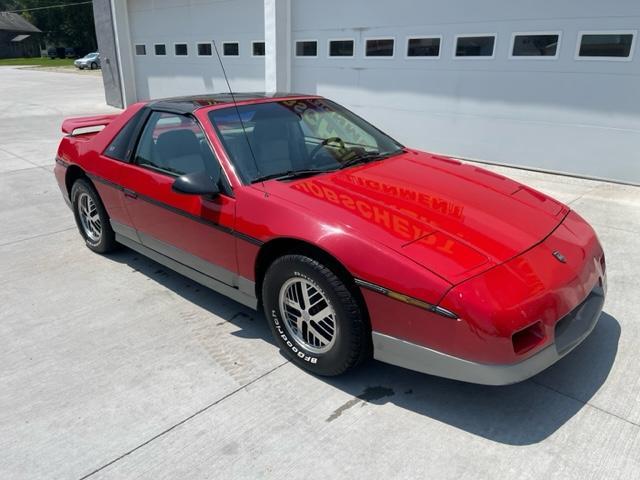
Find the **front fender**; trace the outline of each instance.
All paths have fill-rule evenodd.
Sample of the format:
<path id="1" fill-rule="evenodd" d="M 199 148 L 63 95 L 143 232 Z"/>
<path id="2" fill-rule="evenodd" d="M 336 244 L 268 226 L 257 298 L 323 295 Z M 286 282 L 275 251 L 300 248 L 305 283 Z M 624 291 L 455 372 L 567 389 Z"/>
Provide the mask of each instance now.
<path id="1" fill-rule="evenodd" d="M 379 243 L 372 239 L 364 237 L 347 225 L 342 225 L 320 218 L 309 211 L 280 198 L 251 187 L 237 191 L 236 229 L 264 242 L 279 238 L 289 238 L 308 243 L 325 251 L 343 265 L 353 277 L 373 283 L 402 294 L 436 305 L 451 287 L 450 283 L 410 259 Z M 255 260 L 261 246 L 240 245 L 238 255 L 240 275 L 254 280 Z"/>

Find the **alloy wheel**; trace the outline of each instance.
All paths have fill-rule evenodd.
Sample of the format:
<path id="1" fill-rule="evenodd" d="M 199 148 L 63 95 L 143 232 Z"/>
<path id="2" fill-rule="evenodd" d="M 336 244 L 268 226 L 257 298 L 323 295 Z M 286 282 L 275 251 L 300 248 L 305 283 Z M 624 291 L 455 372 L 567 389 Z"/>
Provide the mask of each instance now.
<path id="1" fill-rule="evenodd" d="M 288 280 L 281 287 L 279 297 L 279 307 L 287 331 L 300 344 L 306 349 L 314 353 L 320 354 L 329 351 L 334 344 L 338 333 L 337 331 L 336 314 L 328 298 L 317 285 L 306 279 L 296 277 Z"/>
<path id="2" fill-rule="evenodd" d="M 85 234 L 92 242 L 99 242 L 102 234 L 102 225 L 97 207 L 94 201 L 89 194 L 82 192 L 78 199 L 78 212 L 81 224 Z"/>

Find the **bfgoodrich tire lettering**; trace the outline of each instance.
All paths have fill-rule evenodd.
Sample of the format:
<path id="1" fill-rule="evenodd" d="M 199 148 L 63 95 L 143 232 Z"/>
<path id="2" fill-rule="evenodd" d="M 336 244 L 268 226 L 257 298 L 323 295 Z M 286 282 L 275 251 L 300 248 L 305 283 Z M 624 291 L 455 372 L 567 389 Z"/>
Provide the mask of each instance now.
<path id="1" fill-rule="evenodd" d="M 71 198 L 75 220 L 79 230 L 88 248 L 97 253 L 106 253 L 116 248 L 115 234 L 110 225 L 109 217 L 97 192 L 90 182 L 82 178 L 75 181 L 71 190 Z M 87 221 L 87 210 L 92 210 L 89 212 L 92 218 L 91 222 Z"/>
<path id="2" fill-rule="evenodd" d="M 266 317 L 276 341 L 281 349 L 292 362 L 305 369 L 317 374 L 329 376 L 338 375 L 356 366 L 369 356 L 370 331 L 359 303 L 342 279 L 321 263 L 304 255 L 286 255 L 275 260 L 268 269 L 263 282 L 262 297 Z M 295 318 L 302 316 L 302 309 L 294 310 L 295 316 L 281 308 L 287 292 L 292 288 L 302 288 L 303 285 L 313 296 L 311 303 L 323 298 L 327 301 L 319 301 L 320 307 L 327 321 L 322 326 L 312 323 L 322 334 L 314 336 L 308 333 L 303 325 L 299 330 L 295 326 Z M 309 321 L 310 316 L 306 314 L 305 321 Z"/>

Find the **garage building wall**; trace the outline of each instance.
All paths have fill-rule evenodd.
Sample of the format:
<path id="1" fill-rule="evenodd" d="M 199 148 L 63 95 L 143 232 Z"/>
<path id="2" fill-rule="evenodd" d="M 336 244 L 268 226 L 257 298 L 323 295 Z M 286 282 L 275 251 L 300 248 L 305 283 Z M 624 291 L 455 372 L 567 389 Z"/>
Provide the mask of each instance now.
<path id="1" fill-rule="evenodd" d="M 296 0 L 292 5 L 292 41 L 318 39 L 318 58 L 292 58 L 292 90 L 326 95 L 359 113 L 405 144 L 432 151 L 479 160 L 640 183 L 640 60 L 638 53 L 629 61 L 575 60 L 578 32 L 594 30 L 636 30 L 640 24 L 640 3 L 632 0 L 621 0 L 616 2 L 539 0 L 535 2 L 482 1 L 422 2 L 407 0 L 382 1 Z M 561 32 L 558 59 L 509 59 L 512 33 L 537 32 Z M 454 58 L 455 34 L 496 34 L 494 59 Z M 440 58 L 405 59 L 406 37 L 413 35 L 442 35 Z M 394 37 L 396 54 L 392 59 L 364 58 L 364 41 L 372 37 Z M 328 58 L 328 41 L 332 38 L 354 38 L 355 59 Z"/>
<path id="2" fill-rule="evenodd" d="M 327 96 L 359 113 L 406 145 L 458 157 L 640 184 L 640 51 L 625 60 L 579 60 L 575 55 L 580 31 L 632 31 L 637 44 L 640 21 L 640 2 L 629 0 L 610 2 L 587 0 L 512 2 L 505 0 L 459 0 L 448 2 L 405 0 L 184 0 L 111 0 L 119 45 L 125 105 L 135 100 L 208 92 L 227 91 L 216 57 L 197 57 L 197 42 L 239 41 L 241 56 L 223 58 L 234 91 L 253 91 L 276 87 Z M 557 32 L 560 36 L 557 58 L 510 59 L 512 35 L 517 32 Z M 492 58 L 454 58 L 455 36 L 467 34 L 495 34 L 495 49 Z M 439 58 L 405 58 L 408 36 L 441 36 Z M 394 38 L 394 58 L 364 58 L 365 43 L 367 38 Z M 354 39 L 354 58 L 328 58 L 329 39 Z M 295 40 L 316 40 L 318 56 L 300 58 L 295 55 Z M 266 57 L 251 56 L 251 42 L 266 39 Z M 188 43 L 189 56 L 176 58 L 173 51 L 175 42 Z M 167 56 L 159 57 L 153 53 L 155 43 L 166 44 Z M 135 55 L 136 45 L 146 45 L 146 55 Z M 281 59 L 288 46 L 290 61 Z"/>

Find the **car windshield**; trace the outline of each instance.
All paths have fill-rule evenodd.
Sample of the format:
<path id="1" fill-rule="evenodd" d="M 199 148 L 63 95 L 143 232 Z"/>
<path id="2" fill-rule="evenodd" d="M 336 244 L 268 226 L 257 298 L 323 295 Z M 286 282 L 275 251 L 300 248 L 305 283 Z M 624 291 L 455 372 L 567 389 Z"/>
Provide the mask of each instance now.
<path id="1" fill-rule="evenodd" d="M 401 145 L 353 113 L 329 100 L 317 98 L 308 98 L 237 106 L 215 110 L 209 112 L 209 117 L 240 177 L 246 184 L 269 178 L 292 177 L 298 174 L 312 174 L 335 170 L 356 164 L 388 157 L 402 151 Z"/>

